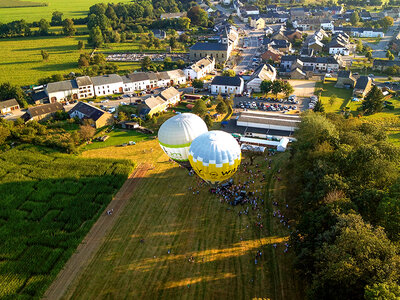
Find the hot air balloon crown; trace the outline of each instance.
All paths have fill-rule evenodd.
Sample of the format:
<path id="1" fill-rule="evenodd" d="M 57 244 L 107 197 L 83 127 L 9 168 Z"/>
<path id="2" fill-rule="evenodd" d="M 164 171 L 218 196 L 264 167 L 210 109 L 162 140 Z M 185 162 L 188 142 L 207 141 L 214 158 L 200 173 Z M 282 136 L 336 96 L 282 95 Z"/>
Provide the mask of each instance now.
<path id="1" fill-rule="evenodd" d="M 240 165 L 241 157 L 241 152 L 240 147 L 236 140 L 228 133 L 221 131 L 210 131 L 198 136 L 192 143 L 189 150 L 189 160 L 192 167 L 197 174 L 203 179 L 213 183 L 223 181 L 234 175 Z"/>

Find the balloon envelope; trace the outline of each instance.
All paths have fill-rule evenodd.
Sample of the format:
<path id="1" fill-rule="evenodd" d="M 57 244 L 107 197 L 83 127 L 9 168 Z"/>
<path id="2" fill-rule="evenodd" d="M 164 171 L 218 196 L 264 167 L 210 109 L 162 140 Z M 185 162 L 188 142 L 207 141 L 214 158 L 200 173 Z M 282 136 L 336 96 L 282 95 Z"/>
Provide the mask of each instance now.
<path id="1" fill-rule="evenodd" d="M 193 140 L 200 135 L 208 131 L 207 125 L 205 123 L 201 118 L 194 114 L 190 113 L 183 113 L 172 117 L 163 123 L 159 130 L 158 135 L 159 143 L 164 152 L 173 160 L 186 167 L 190 167 L 190 164 L 188 160 L 189 148 Z"/>
<path id="2" fill-rule="evenodd" d="M 223 181 L 234 175 L 240 165 L 241 157 L 241 152 L 240 147 L 236 140 L 228 133 L 221 131 L 209 131 L 197 137 L 191 144 L 189 152 L 189 161 L 195 172 L 203 179 L 213 183 Z"/>

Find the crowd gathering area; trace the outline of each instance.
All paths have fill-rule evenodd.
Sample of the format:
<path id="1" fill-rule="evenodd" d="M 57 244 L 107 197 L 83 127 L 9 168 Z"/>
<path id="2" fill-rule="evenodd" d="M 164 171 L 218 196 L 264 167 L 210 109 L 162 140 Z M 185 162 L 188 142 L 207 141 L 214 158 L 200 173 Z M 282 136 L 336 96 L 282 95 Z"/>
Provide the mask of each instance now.
<path id="1" fill-rule="evenodd" d="M 275 196 L 276 184 L 282 183 L 280 170 L 286 158 L 286 153 L 256 156 L 252 164 L 244 152 L 241 164 L 233 179 L 216 186 L 205 182 L 196 175 L 172 161 L 165 155 L 155 141 L 145 141 L 131 148 L 106 148 L 87 151 L 83 155 L 87 157 L 124 157 L 140 164 L 152 162 L 152 167 L 139 182 L 132 199 L 119 218 L 116 225 L 107 236 L 106 240 L 67 298 L 87 298 L 93 295 L 107 295 L 119 298 L 129 296 L 150 299 L 192 299 L 196 298 L 209 299 L 235 299 L 267 298 L 274 299 L 301 298 L 299 283 L 292 265 L 292 252 L 289 239 L 291 221 L 287 217 L 289 209 L 283 197 Z"/>

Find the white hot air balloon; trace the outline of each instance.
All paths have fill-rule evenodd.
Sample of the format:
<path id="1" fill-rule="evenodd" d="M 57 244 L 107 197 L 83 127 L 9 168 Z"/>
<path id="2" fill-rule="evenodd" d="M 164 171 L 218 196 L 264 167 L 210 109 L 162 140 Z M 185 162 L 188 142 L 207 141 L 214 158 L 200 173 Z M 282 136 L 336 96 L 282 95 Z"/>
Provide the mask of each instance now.
<path id="1" fill-rule="evenodd" d="M 203 179 L 212 183 L 223 181 L 234 175 L 240 165 L 241 159 L 241 150 L 239 144 L 231 134 L 221 131 L 209 131 L 197 137 L 190 146 L 189 159 L 194 171 Z"/>
<path id="2" fill-rule="evenodd" d="M 172 117 L 163 123 L 159 130 L 158 135 L 159 143 L 164 152 L 173 160 L 186 168 L 190 168 L 190 164 L 188 160 L 189 148 L 193 140 L 200 135 L 208 131 L 207 125 L 205 123 L 199 116 L 191 113 L 183 113 Z"/>

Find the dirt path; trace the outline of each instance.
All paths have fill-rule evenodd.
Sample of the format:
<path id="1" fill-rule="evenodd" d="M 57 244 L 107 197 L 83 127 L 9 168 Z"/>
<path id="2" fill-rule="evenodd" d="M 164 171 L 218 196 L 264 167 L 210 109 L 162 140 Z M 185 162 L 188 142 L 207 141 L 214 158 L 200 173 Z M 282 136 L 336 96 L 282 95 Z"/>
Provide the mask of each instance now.
<path id="1" fill-rule="evenodd" d="M 99 248 L 106 234 L 112 227 L 125 207 L 132 195 L 139 181 L 151 167 L 149 164 L 141 164 L 136 169 L 129 177 L 115 196 L 113 200 L 109 204 L 106 209 L 107 210 L 113 209 L 113 214 L 110 216 L 104 212 L 93 226 L 75 252 L 66 263 L 64 267 L 59 273 L 56 278 L 44 294 L 43 299 L 60 299 L 65 293 L 73 282 L 89 263 Z"/>

